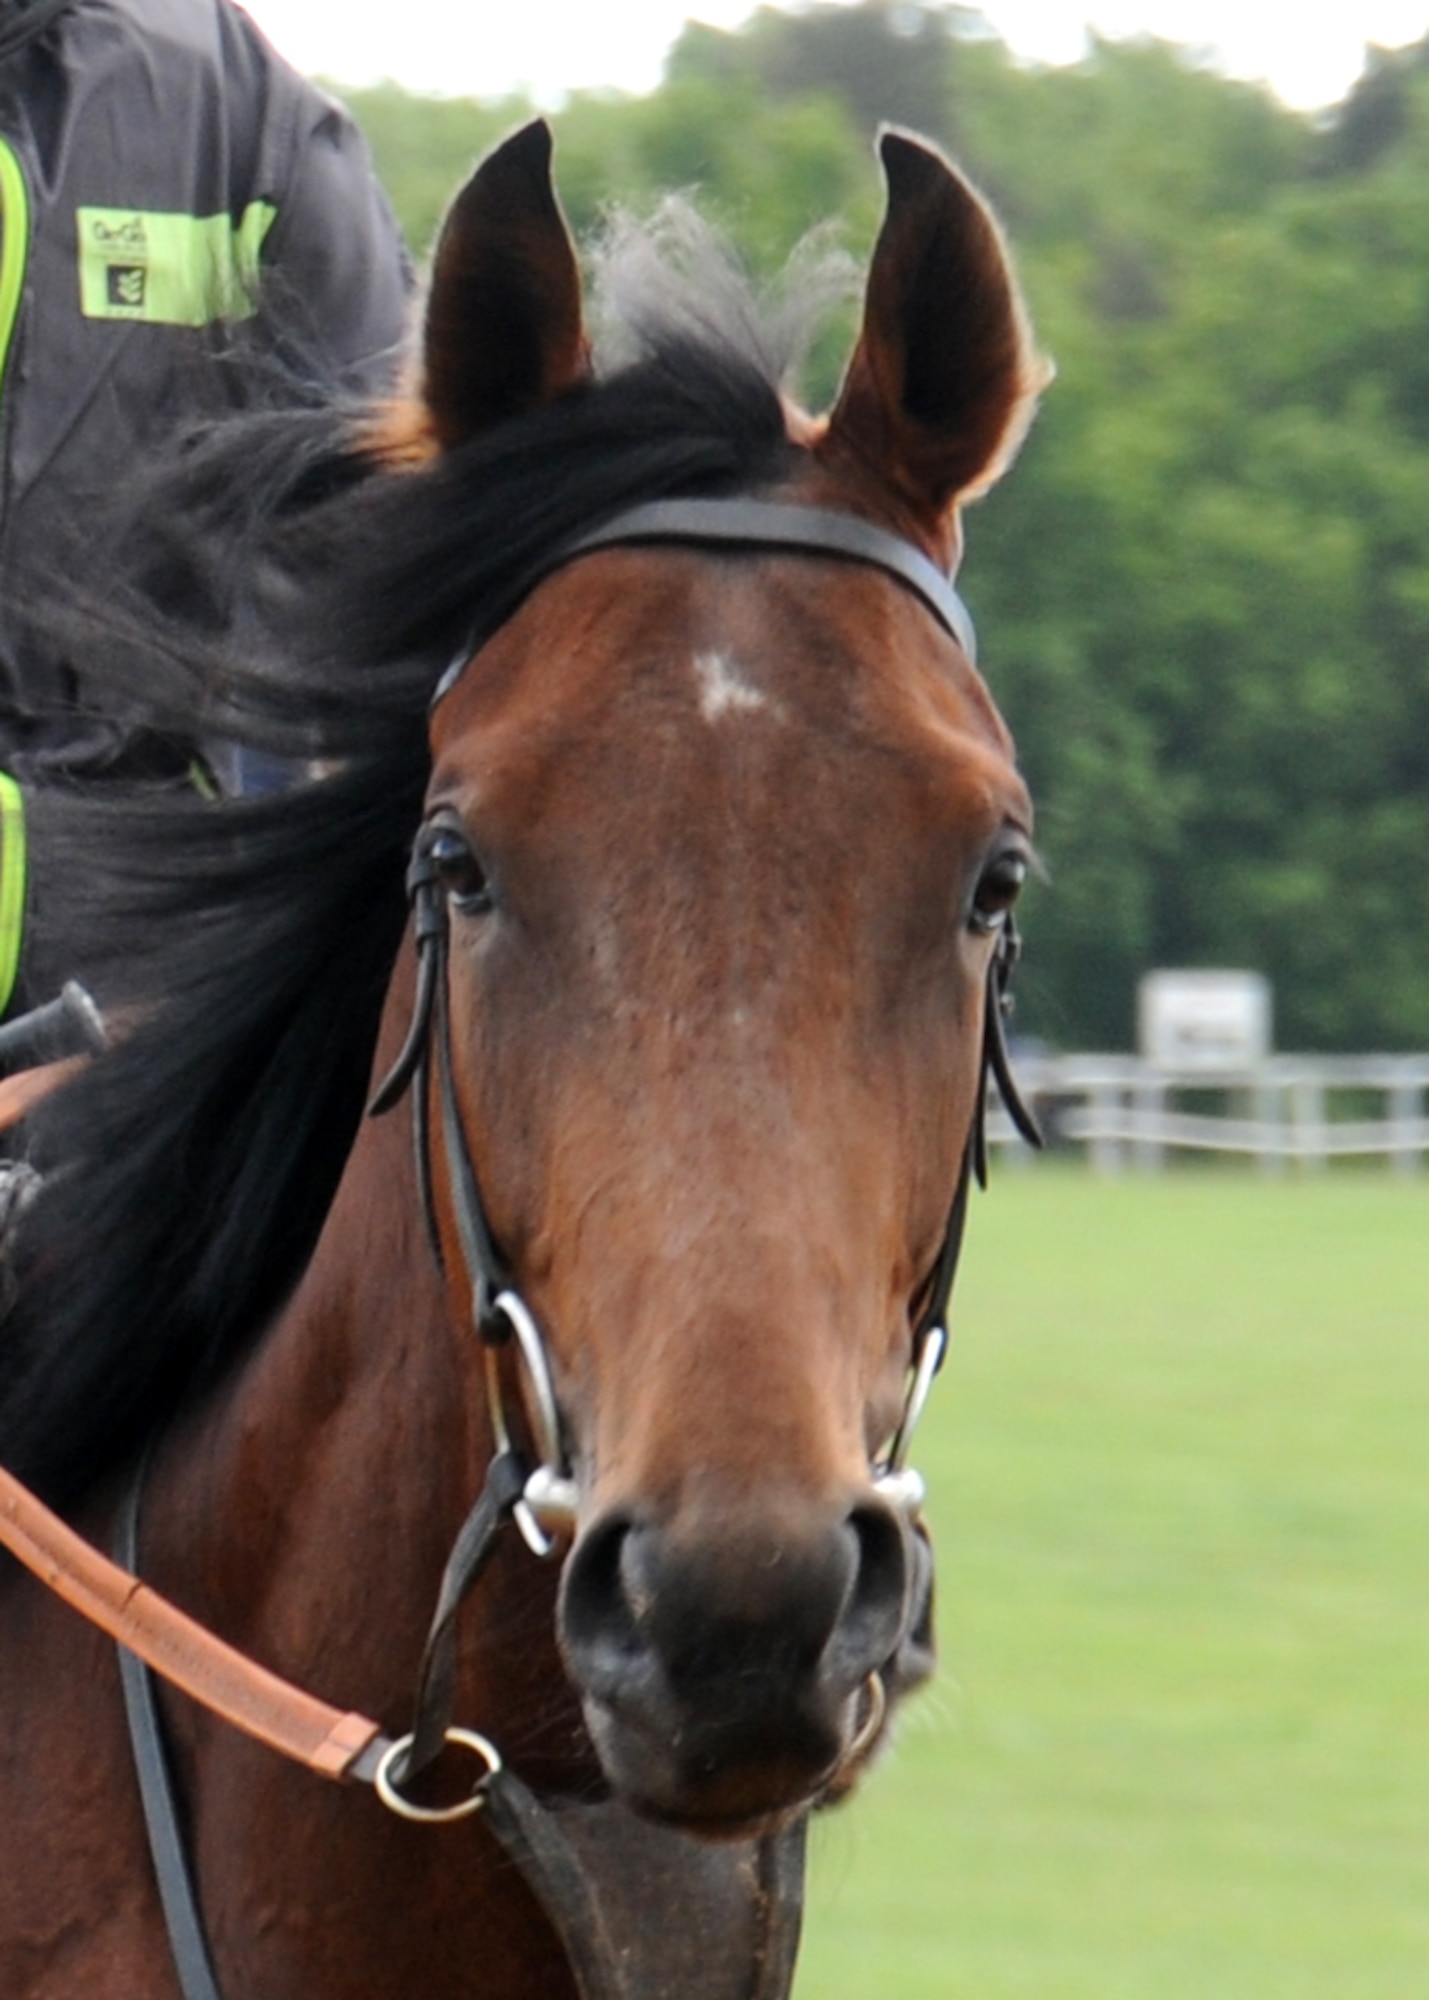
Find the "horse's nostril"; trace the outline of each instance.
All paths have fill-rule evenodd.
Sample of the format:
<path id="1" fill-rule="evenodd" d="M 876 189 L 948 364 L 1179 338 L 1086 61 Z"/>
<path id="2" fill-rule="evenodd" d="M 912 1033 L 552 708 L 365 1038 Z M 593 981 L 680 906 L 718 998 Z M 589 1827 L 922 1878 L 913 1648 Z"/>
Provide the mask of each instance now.
<path id="1" fill-rule="evenodd" d="M 763 1522 L 723 1543 L 708 1533 L 697 1538 L 678 1532 L 651 1530 L 630 1536 L 622 1553 L 622 1579 L 627 1600 L 642 1634 L 677 1683 L 714 1682 L 729 1676 L 742 1683 L 772 1675 L 794 1682 L 813 1674 L 856 1588 L 857 1544 L 839 1524 L 782 1533 Z"/>
<path id="2" fill-rule="evenodd" d="M 852 1508 L 845 1524 L 857 1548 L 852 1590 L 830 1639 L 825 1668 L 832 1680 L 856 1684 L 886 1664 L 897 1648 L 909 1614 L 910 1568 L 907 1531 L 892 1509 L 876 1499 Z"/>
<path id="3" fill-rule="evenodd" d="M 651 1673 L 674 1695 L 723 1688 L 728 1698 L 755 1699 L 757 1690 L 824 1690 L 820 1698 L 840 1702 L 894 1656 L 907 1620 L 911 1576 L 906 1531 L 891 1509 L 875 1499 L 852 1507 L 845 1516 L 783 1531 L 765 1522 L 737 1537 L 694 1536 L 618 1513 L 592 1525 L 571 1553 L 563 1579 L 561 1621 L 566 1651 L 586 1692 L 625 1706 Z"/>
<path id="4" fill-rule="evenodd" d="M 580 1678 L 590 1693 L 608 1696 L 645 1648 L 623 1575 L 625 1553 L 635 1526 L 626 1516 L 613 1515 L 597 1523 L 578 1540 L 565 1565 L 561 1589 L 561 1625 L 567 1647 L 580 1664 Z"/>
<path id="5" fill-rule="evenodd" d="M 616 1786 L 653 1809 L 707 1821 L 748 1819 L 813 1795 L 847 1767 L 852 1733 L 860 1756 L 880 1726 L 884 1675 L 894 1671 L 913 1596 L 910 1536 L 903 1520 L 873 1494 L 840 1508 L 785 1491 L 756 1506 L 700 1500 L 659 1521 L 627 1511 L 591 1523 L 567 1560 L 559 1615 L 563 1648 L 602 1762 Z"/>

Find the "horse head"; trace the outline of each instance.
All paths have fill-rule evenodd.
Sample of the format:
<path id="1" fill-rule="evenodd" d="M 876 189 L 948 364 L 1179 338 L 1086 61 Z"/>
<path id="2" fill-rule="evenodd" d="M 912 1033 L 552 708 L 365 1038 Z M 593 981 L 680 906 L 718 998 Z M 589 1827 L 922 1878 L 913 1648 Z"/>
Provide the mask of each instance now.
<path id="1" fill-rule="evenodd" d="M 561 1651 L 608 1779 L 645 1812 L 707 1833 L 742 1832 L 848 1786 L 882 1727 L 883 1703 L 929 1671 L 931 1560 L 921 1523 L 874 1476 L 899 1415 L 964 1168 L 980 1088 L 989 974 L 1028 863 L 1031 813 L 1008 735 L 958 633 L 884 561 L 739 537 L 731 545 L 635 532 L 562 554 L 458 663 L 435 707 L 423 843 L 446 929 L 444 1001 L 452 1096 L 493 1245 L 539 1336 L 577 1504 L 558 1605 Z M 957 560 L 960 504 L 993 480 L 1019 440 L 1041 380 L 1000 236 L 977 194 L 926 145 L 891 131 L 881 141 L 889 204 L 868 277 L 861 332 L 830 417 L 791 412 L 778 465 L 755 502 L 863 524 L 876 543 L 946 569 Z M 536 125 L 501 147 L 460 195 L 439 240 L 425 324 L 419 451 L 439 458 L 583 390 L 589 367 L 578 266 L 550 184 L 548 134 Z M 437 1150 L 433 1200 L 456 1310 L 467 1311 L 458 1175 Z M 512 1346 L 499 1368 L 515 1401 L 529 1385 Z"/>

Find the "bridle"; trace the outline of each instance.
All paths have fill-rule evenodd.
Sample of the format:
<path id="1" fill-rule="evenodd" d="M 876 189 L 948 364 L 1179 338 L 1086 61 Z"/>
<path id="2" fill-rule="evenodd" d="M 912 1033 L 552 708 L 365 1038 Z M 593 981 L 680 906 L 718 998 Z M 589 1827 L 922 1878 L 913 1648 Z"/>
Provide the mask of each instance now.
<path id="1" fill-rule="evenodd" d="M 611 1942 L 602 1909 L 600 1874 L 654 1835 L 616 1825 L 583 1842 L 509 1772 L 485 1737 L 453 1726 L 456 1614 L 493 1555 L 503 1523 L 512 1518 L 533 1552 L 548 1556 L 574 1528 L 577 1491 L 545 1341 L 491 1230 L 457 1097 L 452 1056 L 448 913 L 429 820 L 417 834 L 407 875 L 418 967 L 413 1017 L 404 1044 L 368 1109 L 380 1116 L 411 1091 L 418 1181 L 433 1252 L 443 1261 L 433 1184 L 430 1100 L 435 1095 L 446 1179 L 473 1326 L 484 1350 L 495 1449 L 483 1488 L 448 1558 L 423 1656 L 412 1728 L 394 1742 L 364 1716 L 344 1716 L 266 1674 L 263 1703 L 291 1698 L 302 1724 L 271 1731 L 171 1662 L 224 1654 L 214 1679 L 233 1681 L 235 1655 L 137 1582 L 141 1473 L 120 1516 L 116 1568 L 83 1546 L 63 1559 L 90 1573 L 67 1596 L 120 1641 L 125 1700 L 160 1892 L 184 2000 L 218 2000 L 158 1716 L 151 1663 L 221 1715 L 325 1775 L 370 1781 L 389 1808 L 412 1820 L 445 1821 L 483 1808 L 493 1832 L 526 1877 L 566 1949 L 585 2000 L 633 2000 L 645 1990 L 636 1947 Z M 911 591 L 972 660 L 972 620 L 949 582 L 928 558 L 903 539 L 849 514 L 748 499 L 682 499 L 634 507 L 559 549 L 525 580 L 510 608 L 555 569 L 602 549 L 651 543 L 805 555 L 872 566 Z M 940 1249 L 911 1312 L 911 1361 L 901 1416 L 889 1444 L 869 1470 L 873 1489 L 913 1523 L 926 1495 L 908 1460 L 914 1433 L 948 1343 L 948 1311 L 965 1229 L 971 1182 L 986 1185 L 988 1080 L 1024 1138 L 1040 1147 L 1041 1134 L 1011 1075 L 1005 1029 L 1019 941 L 1010 915 L 1004 919 L 989 963 L 974 1114 Z M 758 1914 L 749 2000 L 785 2000 L 802 1906 L 803 1819 L 757 1844 L 751 1893 Z M 453 1807 L 427 1808 L 413 1801 L 410 1784 L 451 1743 L 475 1755 L 483 1769 L 472 1792 Z M 0 1537 L 53 1584 L 59 1568 L 49 1539 L 38 1558 L 5 1530 L 24 1490 L 3 1474 Z M 504 1399 L 500 1356 L 512 1347 L 521 1359 L 527 1447 L 517 1442 Z M 131 1612 L 137 1602 L 150 1621 L 182 1628 L 168 1650 L 148 1642 Z M 467 647 L 437 689 L 437 701 L 456 684 L 472 653 Z M 46 1516 L 41 1536 L 78 1539 Z"/>
<path id="2" fill-rule="evenodd" d="M 406 880 L 418 963 L 416 998 L 405 1042 L 368 1107 L 371 1115 L 387 1113 L 410 1089 L 417 1174 L 429 1239 L 439 1263 L 446 1265 L 434 1193 L 429 1105 L 435 1086 L 441 1150 L 473 1328 L 483 1346 L 496 1451 L 485 1488 L 449 1559 L 420 1675 L 416 1717 L 396 1780 L 403 1784 L 440 1754 L 451 1722 L 455 1614 L 487 1557 L 493 1515 L 513 1517 L 530 1550 L 544 1558 L 574 1531 L 578 1495 L 545 1343 L 534 1314 L 522 1296 L 492 1229 L 457 1097 L 452 1054 L 448 907 L 434 852 L 441 822 L 428 820 L 416 837 Z M 914 546 L 860 518 L 824 510 L 740 498 L 671 500 L 633 508 L 557 551 L 527 582 L 526 589 L 568 563 L 597 550 L 652 543 L 803 554 L 873 566 L 914 592 L 971 660 L 975 649 L 971 618 L 946 577 Z M 1021 1135 L 1040 1148 L 1042 1135 L 1012 1076 L 1006 1040 L 1011 978 L 1021 946 L 1010 913 L 1002 920 L 987 975 L 981 1052 L 972 1123 L 940 1248 L 919 1296 L 902 1412 L 887 1449 L 869 1469 L 873 1489 L 911 1522 L 926 1498 L 925 1483 L 908 1462 L 912 1439 L 948 1345 L 948 1311 L 964 1237 L 971 1182 L 987 1182 L 987 1097 L 990 1078 Z M 513 1444 L 501 1380 L 499 1351 L 514 1346 L 523 1368 L 534 1451 L 524 1453 Z M 471 657 L 465 648 L 438 686 L 437 702 L 457 685 Z"/>
<path id="3" fill-rule="evenodd" d="M 411 1086 L 417 1169 L 428 1233 L 439 1262 L 443 1255 L 434 1199 L 428 1105 L 434 1069 L 442 1150 L 474 1327 L 485 1345 L 499 1451 L 510 1442 L 493 1349 L 516 1341 L 531 1393 L 537 1451 L 512 1512 L 532 1551 L 544 1555 L 573 1522 L 576 1500 L 549 1363 L 536 1320 L 518 1291 L 492 1231 L 456 1097 L 451 1045 L 448 912 L 433 850 L 438 824 L 429 820 L 418 833 L 406 878 L 418 961 L 417 1000 L 403 1047 L 368 1108 L 373 1116 L 391 1109 Z M 665 500 L 634 507 L 560 548 L 522 582 L 518 600 L 560 567 L 597 550 L 653 544 L 694 546 L 732 552 L 794 553 L 872 566 L 913 592 L 973 662 L 977 650 L 971 616 L 947 577 L 914 545 L 858 516 L 740 497 Z M 972 1125 L 941 1246 L 922 1291 L 903 1412 L 887 1452 L 872 1469 L 874 1488 L 911 1517 L 925 1498 L 922 1482 L 906 1463 L 914 1431 L 947 1346 L 947 1315 L 965 1230 L 971 1180 L 987 1186 L 986 1109 L 990 1077 L 1021 1136 L 1040 1148 L 1041 1132 L 1012 1075 L 1006 1038 L 1011 979 L 1021 948 L 1010 912 L 998 934 L 987 977 L 981 1058 Z M 455 688 L 473 657 L 464 646 L 437 687 L 437 703 Z"/>
<path id="4" fill-rule="evenodd" d="M 408 1035 L 368 1109 L 381 1116 L 411 1090 L 417 1174 L 429 1237 L 439 1262 L 445 1262 L 434 1195 L 429 1104 L 435 1087 L 441 1150 L 473 1326 L 484 1347 L 496 1452 L 484 1494 L 472 1514 L 485 1525 L 493 1482 L 532 1552 L 546 1556 L 574 1529 L 577 1492 L 544 1339 L 519 1290 L 491 1227 L 457 1097 L 452 1056 L 448 908 L 435 856 L 438 822 L 427 821 L 417 835 L 406 879 L 418 965 L 416 996 Z M 809 555 L 873 566 L 913 592 L 971 659 L 975 650 L 971 618 L 947 578 L 914 546 L 860 518 L 831 511 L 739 498 L 666 500 L 628 510 L 558 551 L 526 581 L 527 591 L 559 567 L 598 550 L 655 543 Z M 948 1345 L 948 1310 L 963 1242 L 971 1182 L 987 1185 L 987 1088 L 991 1078 L 1020 1133 L 1038 1147 L 1042 1136 L 1012 1077 L 1005 1030 L 1019 941 L 1010 914 L 1004 919 L 988 969 L 981 1055 L 973 1119 L 940 1249 L 923 1288 L 912 1335 L 911 1362 L 902 1413 L 887 1450 L 869 1471 L 874 1490 L 912 1520 L 925 1499 L 925 1484 L 908 1462 L 914 1433 Z M 399 1775 L 403 1783 L 440 1753 L 450 1721 L 454 1615 L 486 1556 L 488 1538 L 463 1529 L 449 1562 L 427 1646 L 407 1760 Z M 514 1344 L 523 1368 L 535 1451 L 524 1455 L 513 1445 L 501 1383 L 499 1350 Z M 465 648 L 436 691 L 438 702 L 457 685 L 471 657 Z"/>

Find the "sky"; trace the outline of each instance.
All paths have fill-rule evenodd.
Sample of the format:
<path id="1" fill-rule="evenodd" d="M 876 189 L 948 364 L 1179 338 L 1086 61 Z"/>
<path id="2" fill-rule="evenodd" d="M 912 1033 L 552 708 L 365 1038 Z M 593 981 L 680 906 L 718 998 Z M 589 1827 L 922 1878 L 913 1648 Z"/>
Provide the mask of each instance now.
<path id="1" fill-rule="evenodd" d="M 243 0 L 248 10 L 296 67 L 354 85 L 391 77 L 414 90 L 454 96 L 495 97 L 525 87 L 545 108 L 557 108 L 568 91 L 604 86 L 639 93 L 656 87 L 665 55 L 688 16 L 725 29 L 739 26 L 754 10 L 755 0 L 404 0 L 379 6 L 375 0 Z M 1268 82 L 1285 102 L 1306 110 L 1338 101 L 1360 73 L 1365 42 L 1394 47 L 1429 35 L 1429 0 L 986 0 L 980 11 L 1018 55 L 1043 62 L 1074 62 L 1085 48 L 1086 22 L 1114 38 L 1146 32 L 1208 52 L 1227 74 Z"/>

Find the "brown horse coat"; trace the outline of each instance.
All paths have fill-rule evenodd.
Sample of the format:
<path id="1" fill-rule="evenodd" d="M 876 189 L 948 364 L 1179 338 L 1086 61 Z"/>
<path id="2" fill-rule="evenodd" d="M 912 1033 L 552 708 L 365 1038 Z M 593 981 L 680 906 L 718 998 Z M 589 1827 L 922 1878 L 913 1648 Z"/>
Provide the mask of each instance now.
<path id="1" fill-rule="evenodd" d="M 464 1121 L 495 1234 L 547 1341 L 580 1494 L 578 1538 L 563 1565 L 537 1565 L 511 1537 L 482 1583 L 465 1625 L 458 1705 L 539 1791 L 612 1789 L 644 1812 L 705 1836 L 747 1833 L 849 1788 L 871 1675 L 895 1694 L 928 1669 L 927 1565 L 919 1534 L 872 1490 L 869 1465 L 898 1420 L 918 1304 L 939 1250 L 974 1108 L 989 957 L 1026 863 L 1031 811 L 1006 731 L 971 661 L 910 592 L 875 568 L 797 553 L 614 548 L 562 565 L 519 603 L 435 708 L 425 818 L 445 828 L 454 1063 Z M 444 1168 L 435 1166 L 446 1280 L 426 1248 L 405 1112 L 360 1131 L 304 1277 L 246 1365 L 195 1404 L 164 1440 L 146 1503 L 145 1574 L 241 1647 L 338 1703 L 401 1723 L 447 1544 L 479 1484 L 492 1442 Z M 228 2000 L 329 2000 L 384 1995 L 556 2000 L 574 1989 L 550 1931 L 479 1819 L 436 1833 L 391 1819 L 371 1795 L 321 1786 L 177 1699 L 167 1709 L 215 1963 Z M 892 133 L 882 143 L 890 206 L 869 274 L 863 329 L 830 419 L 792 419 L 761 497 L 861 516 L 949 566 L 960 552 L 959 502 L 995 478 L 1020 436 L 1041 381 L 998 233 L 977 196 L 930 148 Z M 139 1823 L 110 1650 L 27 1579 L 4 1577 L 0 1610 L 0 1991 L 10 2000 L 157 2000 L 176 1991 Z M 417 414 L 383 426 L 393 489 L 591 391 L 577 267 L 549 185 L 547 135 L 533 127 L 497 152 L 458 199 L 436 252 Z M 386 1003 L 373 1073 L 392 1061 L 412 1010 L 413 959 L 404 945 Z M 102 1537 L 111 1495 L 101 1487 L 82 1517 Z"/>

